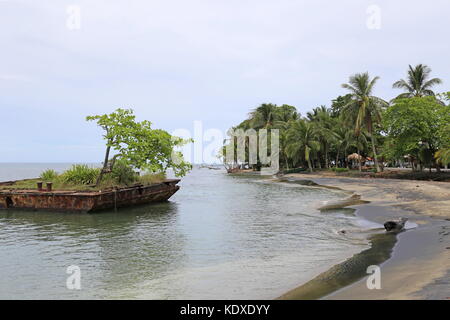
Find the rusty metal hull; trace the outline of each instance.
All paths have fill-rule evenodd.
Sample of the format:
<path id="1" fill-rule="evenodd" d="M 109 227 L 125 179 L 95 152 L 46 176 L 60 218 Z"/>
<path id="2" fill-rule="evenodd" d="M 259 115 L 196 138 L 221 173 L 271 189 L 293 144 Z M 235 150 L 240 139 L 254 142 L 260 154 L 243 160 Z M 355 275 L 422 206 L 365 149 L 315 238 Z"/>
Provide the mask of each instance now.
<path id="1" fill-rule="evenodd" d="M 60 191 L 56 190 L 51 192 L 32 190 L 0 190 L 0 209 L 48 210 L 66 212 L 92 212 L 104 210 L 158 202 L 167 201 L 180 187 L 176 184 L 181 180 L 175 179 L 168 179 L 161 183 L 147 186 L 139 185 L 111 190 L 92 192 Z"/>

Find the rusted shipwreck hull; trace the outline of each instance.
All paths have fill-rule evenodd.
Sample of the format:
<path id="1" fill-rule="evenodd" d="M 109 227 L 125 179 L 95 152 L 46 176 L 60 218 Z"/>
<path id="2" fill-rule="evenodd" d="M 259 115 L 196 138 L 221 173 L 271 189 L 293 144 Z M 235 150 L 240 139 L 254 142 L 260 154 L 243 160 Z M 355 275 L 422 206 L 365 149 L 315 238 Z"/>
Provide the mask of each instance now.
<path id="1" fill-rule="evenodd" d="M 99 191 L 61 191 L 15 190 L 0 190 L 0 209 L 48 210 L 66 212 L 91 212 L 109 209 L 166 201 L 180 188 L 177 184 L 180 180 L 178 179 L 168 179 L 160 183 L 146 186 L 142 185 Z"/>

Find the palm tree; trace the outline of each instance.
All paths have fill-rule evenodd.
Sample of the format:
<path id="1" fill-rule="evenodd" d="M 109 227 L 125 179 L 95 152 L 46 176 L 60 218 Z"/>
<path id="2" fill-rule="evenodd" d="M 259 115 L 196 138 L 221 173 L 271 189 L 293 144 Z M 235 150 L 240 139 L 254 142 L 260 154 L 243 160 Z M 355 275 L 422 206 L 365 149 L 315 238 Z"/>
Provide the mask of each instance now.
<path id="1" fill-rule="evenodd" d="M 310 172 L 313 172 L 311 161 L 311 155 L 320 148 L 319 142 L 316 139 L 313 125 L 303 119 L 298 119 L 300 120 L 292 121 L 287 132 L 286 138 L 287 140 L 287 153 L 295 162 L 299 163 L 299 160 L 303 159 L 307 162 Z"/>
<path id="2" fill-rule="evenodd" d="M 334 142 L 335 142 L 336 150 L 336 167 L 338 167 L 340 156 L 341 151 L 343 151 L 344 157 L 345 159 L 347 155 L 347 149 L 352 146 L 352 144 L 355 135 L 354 130 L 346 126 L 345 123 L 341 122 L 338 125 L 333 128 Z"/>
<path id="3" fill-rule="evenodd" d="M 450 163 L 450 147 L 448 148 L 443 148 L 439 150 L 435 153 L 435 157 L 437 160 L 437 161 L 446 166 Z M 436 168 L 438 167 L 437 165 Z"/>
<path id="4" fill-rule="evenodd" d="M 329 109 L 324 106 L 320 106 L 320 107 L 313 109 L 313 112 L 308 112 L 307 115 L 308 119 L 311 121 L 315 128 L 317 139 L 320 143 L 321 147 L 321 153 L 323 153 L 325 160 L 325 167 L 329 169 L 329 156 L 328 158 L 330 144 L 336 139 L 335 134 L 333 130 L 336 124 L 336 119 L 332 117 L 331 109 Z M 320 158 L 319 160 L 319 167 L 320 165 Z"/>
<path id="5" fill-rule="evenodd" d="M 271 127 L 276 119 L 276 115 L 278 110 L 277 104 L 265 103 L 254 109 L 250 114 L 250 118 L 252 125 L 253 129 L 263 129 L 261 128 L 267 129 Z"/>
<path id="6" fill-rule="evenodd" d="M 358 161 L 358 166 L 360 173 L 362 170 L 362 158 L 361 151 L 363 151 L 367 145 L 367 140 L 365 135 L 364 132 L 361 132 L 357 135 L 353 135 L 350 141 L 349 145 L 354 147 L 357 149 Z"/>
<path id="7" fill-rule="evenodd" d="M 376 147 L 374 133 L 374 124 L 381 122 L 381 111 L 383 107 L 387 107 L 388 103 L 381 98 L 373 96 L 372 93 L 374 87 L 379 77 L 377 77 L 370 79 L 368 72 L 353 75 L 349 79 L 349 83 L 342 84 L 342 87 L 350 91 L 350 101 L 343 107 L 344 117 L 354 122 L 355 135 L 359 135 L 363 127 L 365 127 L 371 138 L 372 146 L 375 162 L 377 172 L 380 172 L 380 168 L 376 151 Z"/>
<path id="8" fill-rule="evenodd" d="M 435 96 L 435 94 L 430 88 L 435 85 L 442 83 L 442 80 L 438 78 L 427 80 L 430 76 L 431 70 L 427 65 L 419 64 L 413 68 L 410 64 L 409 67 L 407 80 L 402 79 L 398 81 L 393 84 L 393 88 L 397 88 L 406 90 L 407 92 L 401 94 L 395 99 L 400 98 L 420 97 L 425 96 Z"/>
<path id="9" fill-rule="evenodd" d="M 326 106 L 324 105 L 319 106 L 321 107 L 317 107 L 312 110 L 313 111 L 307 112 L 307 115 L 306 115 L 309 120 L 312 121 L 316 120 L 316 119 L 321 115 L 319 114 L 328 113 L 328 110 Z"/>
<path id="10" fill-rule="evenodd" d="M 292 120 L 296 120 L 299 118 L 299 114 L 297 111 L 296 107 L 290 105 L 284 104 L 278 107 L 277 108 L 275 114 L 275 125 L 277 121 L 278 123 L 282 122 L 286 123 Z"/>
<path id="11" fill-rule="evenodd" d="M 284 161 L 286 169 L 289 169 L 289 157 L 287 153 L 287 144 L 286 140 L 287 130 L 289 127 L 291 122 L 297 120 L 300 116 L 295 107 L 289 105 L 283 104 L 282 106 L 278 107 L 276 113 L 275 120 L 273 124 L 273 128 L 278 129 L 280 134 L 280 152 L 281 156 Z"/>

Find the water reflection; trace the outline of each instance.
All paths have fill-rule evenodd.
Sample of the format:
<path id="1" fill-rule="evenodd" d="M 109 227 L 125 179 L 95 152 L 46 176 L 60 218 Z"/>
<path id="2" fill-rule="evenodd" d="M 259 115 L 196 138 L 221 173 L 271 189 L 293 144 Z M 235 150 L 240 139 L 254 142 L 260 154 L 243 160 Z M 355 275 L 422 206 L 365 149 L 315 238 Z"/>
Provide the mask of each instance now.
<path id="1" fill-rule="evenodd" d="M 26 261 L 30 259 L 40 260 L 44 255 L 48 260 L 44 268 L 49 273 L 60 274 L 55 278 L 49 276 L 48 288 L 50 292 L 56 290 L 53 297 L 62 297 L 73 294 L 64 289 L 63 276 L 66 266 L 73 264 L 80 266 L 83 276 L 83 292 L 89 291 L 88 296 L 119 288 L 125 283 L 130 286 L 174 269 L 183 261 L 183 235 L 178 232 L 175 226 L 177 222 L 177 204 L 168 202 L 147 206 L 142 206 L 115 212 L 106 212 L 99 214 L 81 214 L 49 212 L 8 211 L 0 213 L 0 244 L 1 242 L 0 255 L 10 260 L 9 267 L 14 268 L 13 264 L 20 264 L 20 269 L 26 273 L 31 273 L 35 266 L 26 267 Z M 14 280 L 14 272 L 10 272 L 0 282 L 0 287 L 4 288 Z M 10 255 L 18 246 L 21 247 L 22 254 Z M 152 267 L 147 267 L 149 262 Z"/>
<path id="2" fill-rule="evenodd" d="M 230 176 L 219 170 L 195 169 L 181 181 L 181 189 L 168 202 L 95 214 L 6 211 L 0 212 L 0 268 L 5 276 L 0 277 L 0 298 L 140 298 L 211 299 L 244 298 L 248 299 L 273 298 L 347 257 L 366 248 L 367 241 L 344 236 L 337 231 L 350 226 L 358 229 L 357 218 L 345 211 L 331 211 L 324 214 L 316 209 L 325 201 L 334 200 L 346 196 L 333 190 L 280 182 L 275 183 L 259 177 Z M 73 264 L 80 266 L 82 274 L 82 291 L 72 291 L 65 289 L 66 267 Z"/>

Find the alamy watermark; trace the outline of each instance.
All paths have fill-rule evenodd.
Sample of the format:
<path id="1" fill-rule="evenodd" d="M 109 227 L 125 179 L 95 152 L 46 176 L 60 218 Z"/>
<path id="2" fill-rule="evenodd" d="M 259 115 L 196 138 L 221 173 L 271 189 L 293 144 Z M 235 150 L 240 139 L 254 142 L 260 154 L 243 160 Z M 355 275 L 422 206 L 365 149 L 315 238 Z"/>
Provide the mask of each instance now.
<path id="1" fill-rule="evenodd" d="M 367 278 L 366 283 L 366 285 L 369 290 L 377 289 L 381 289 L 381 270 L 379 266 L 375 265 L 371 265 L 367 268 L 366 272 L 371 275 Z"/>
<path id="2" fill-rule="evenodd" d="M 66 278 L 66 288 L 70 290 L 80 290 L 81 288 L 81 270 L 79 266 L 73 265 L 67 266 L 66 273 L 70 275 Z"/>
<path id="3" fill-rule="evenodd" d="M 276 174 L 279 170 L 279 153 L 280 149 L 279 144 L 279 129 L 250 129 L 246 130 L 240 129 L 230 129 L 225 134 L 222 130 L 215 128 L 204 129 L 203 121 L 194 121 L 193 126 L 193 131 L 186 129 L 178 129 L 173 131 L 171 135 L 187 139 L 193 139 L 194 142 L 185 146 L 180 150 L 183 154 L 184 159 L 192 163 L 224 164 L 229 169 L 242 168 L 257 165 L 261 167 L 261 174 L 266 175 Z"/>
<path id="4" fill-rule="evenodd" d="M 67 16 L 66 21 L 66 27 L 70 30 L 72 31 L 81 29 L 81 10 L 80 6 L 76 5 L 70 5 L 66 7 L 66 12 Z"/>
<path id="5" fill-rule="evenodd" d="M 366 12 L 368 16 L 366 21 L 366 25 L 368 29 L 373 30 L 380 30 L 381 28 L 381 20 L 382 22 L 381 15 L 381 8 L 377 5 L 369 5 L 371 6 L 367 7 Z"/>
<path id="6" fill-rule="evenodd" d="M 261 129 L 257 131 L 254 129 L 249 129 L 245 131 L 242 129 L 228 130 L 229 142 L 226 146 L 226 152 L 224 156 L 224 162 L 229 165 L 238 164 L 243 164 L 254 165 L 261 164 L 261 174 L 266 175 L 276 174 L 279 170 L 279 129 L 270 129 L 270 139 L 269 137 L 267 129 Z M 270 142 L 270 150 L 269 147 L 269 140 Z"/>

